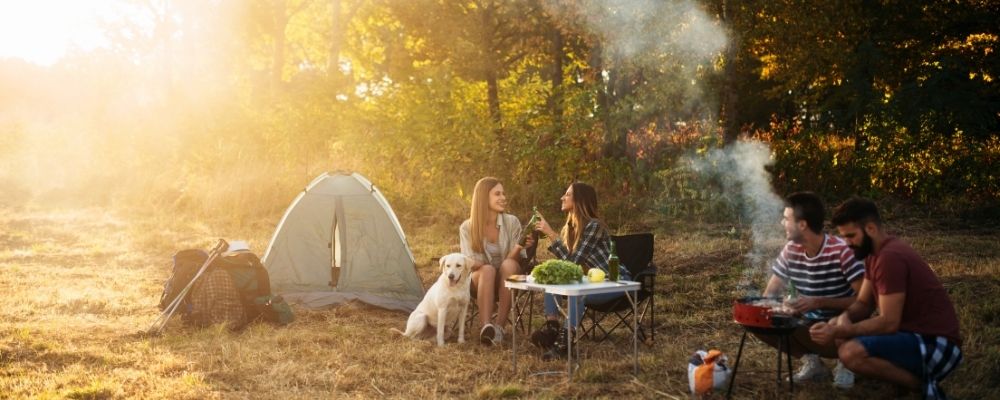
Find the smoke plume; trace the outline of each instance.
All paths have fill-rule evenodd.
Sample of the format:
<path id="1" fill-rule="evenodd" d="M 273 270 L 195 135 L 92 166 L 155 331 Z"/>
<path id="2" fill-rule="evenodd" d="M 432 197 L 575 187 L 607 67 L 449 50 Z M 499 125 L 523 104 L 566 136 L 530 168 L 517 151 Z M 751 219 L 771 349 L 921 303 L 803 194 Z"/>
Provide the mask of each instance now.
<path id="1" fill-rule="evenodd" d="M 740 140 L 724 148 L 711 150 L 701 158 L 689 160 L 695 171 L 704 176 L 714 177 L 721 182 L 725 197 L 738 211 L 742 220 L 749 224 L 751 248 L 746 254 L 746 265 L 739 283 L 738 291 L 745 295 L 756 295 L 760 293 L 760 287 L 769 272 L 769 261 L 776 257 L 784 238 L 780 222 L 783 200 L 772 191 L 769 172 L 764 168 L 773 162 L 770 149 L 766 144 L 758 141 Z"/>

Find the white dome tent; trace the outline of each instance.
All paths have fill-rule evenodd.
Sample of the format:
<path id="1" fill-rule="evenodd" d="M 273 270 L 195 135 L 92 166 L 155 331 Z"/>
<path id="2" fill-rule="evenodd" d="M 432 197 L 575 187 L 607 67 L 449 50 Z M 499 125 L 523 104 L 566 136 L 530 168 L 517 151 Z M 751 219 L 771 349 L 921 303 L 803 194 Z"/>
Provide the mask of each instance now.
<path id="1" fill-rule="evenodd" d="M 324 173 L 312 181 L 289 206 L 277 227 L 262 261 L 270 276 L 272 290 L 291 302 L 298 303 L 310 308 L 321 308 L 353 300 L 357 300 L 388 309 L 411 312 L 423 297 L 424 291 L 416 271 L 415 262 L 399 222 L 385 198 L 366 178 L 357 173 Z"/>

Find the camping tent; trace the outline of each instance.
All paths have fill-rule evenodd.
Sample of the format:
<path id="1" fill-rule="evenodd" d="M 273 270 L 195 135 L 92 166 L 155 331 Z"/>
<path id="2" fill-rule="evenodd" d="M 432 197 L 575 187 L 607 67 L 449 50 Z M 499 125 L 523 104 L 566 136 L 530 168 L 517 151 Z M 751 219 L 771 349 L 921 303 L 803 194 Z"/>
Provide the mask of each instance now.
<path id="1" fill-rule="evenodd" d="M 415 269 L 415 262 L 397 218 L 385 198 L 366 178 L 356 173 L 324 173 L 315 179 L 292 202 L 278 225 L 264 256 L 263 263 L 269 274 L 273 291 L 280 294 L 288 301 L 299 303 L 311 308 L 319 308 L 352 300 L 356 300 L 389 309 L 412 311 L 422 298 L 424 291 Z"/>

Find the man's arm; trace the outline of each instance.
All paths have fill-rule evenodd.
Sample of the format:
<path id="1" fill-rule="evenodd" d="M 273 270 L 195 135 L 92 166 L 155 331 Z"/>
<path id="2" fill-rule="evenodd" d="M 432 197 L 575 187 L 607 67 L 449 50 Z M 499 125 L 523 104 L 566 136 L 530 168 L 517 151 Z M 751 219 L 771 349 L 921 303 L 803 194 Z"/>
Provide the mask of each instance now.
<path id="1" fill-rule="evenodd" d="M 805 311 L 823 308 L 827 309 L 844 310 L 848 309 L 857 299 L 863 284 L 863 278 L 859 278 L 850 283 L 855 295 L 853 296 L 837 298 L 813 297 L 806 298 L 812 300 L 812 304 L 806 304 L 806 307 L 810 307 Z"/>
<path id="2" fill-rule="evenodd" d="M 763 296 L 768 297 L 779 296 L 784 289 L 785 285 L 784 280 L 777 275 L 773 273 L 763 293 Z"/>
<path id="3" fill-rule="evenodd" d="M 846 318 L 846 323 L 851 323 L 862 320 L 869 317 L 874 310 L 874 290 L 871 281 L 867 279 L 863 279 L 857 292 L 856 300 L 845 309 L 844 313 L 840 314 L 842 318 Z"/>
<path id="4" fill-rule="evenodd" d="M 904 303 L 905 303 L 906 292 L 900 292 L 882 295 L 879 295 L 878 299 L 879 308 L 880 312 L 878 316 L 860 321 L 856 323 L 842 326 L 838 326 L 835 330 L 835 336 L 839 338 L 849 338 L 859 336 L 889 334 L 898 332 Z"/>

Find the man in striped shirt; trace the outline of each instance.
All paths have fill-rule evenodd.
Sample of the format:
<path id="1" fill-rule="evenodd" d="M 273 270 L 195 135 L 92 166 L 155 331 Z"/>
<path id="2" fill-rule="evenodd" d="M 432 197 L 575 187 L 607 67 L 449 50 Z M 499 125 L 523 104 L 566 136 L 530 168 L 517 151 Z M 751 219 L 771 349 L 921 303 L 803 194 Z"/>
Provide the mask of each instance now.
<path id="1" fill-rule="evenodd" d="M 864 278 L 864 264 L 856 259 L 853 251 L 843 239 L 823 233 L 825 206 L 818 196 L 809 192 L 799 192 L 791 195 L 786 199 L 782 222 L 788 241 L 772 266 L 773 273 L 764 292 L 764 296 L 779 296 L 787 290 L 789 281 L 793 284 L 798 294 L 797 299 L 790 299 L 787 305 L 806 318 L 817 321 L 825 321 L 838 315 L 854 302 Z M 837 358 L 837 348 L 834 344 L 821 345 L 811 340 L 808 327 L 800 327 L 791 336 L 790 353 L 795 356 L 802 356 L 803 366 L 792 378 L 797 382 L 816 379 L 828 375 L 828 370 L 819 357 Z M 839 388 L 853 387 L 854 375 L 838 361 L 835 368 L 834 385 Z M 760 339 L 776 347 L 779 341 L 774 336 L 758 335 Z"/>

